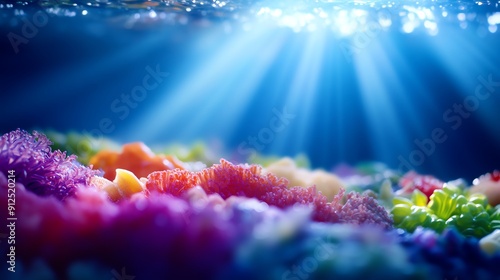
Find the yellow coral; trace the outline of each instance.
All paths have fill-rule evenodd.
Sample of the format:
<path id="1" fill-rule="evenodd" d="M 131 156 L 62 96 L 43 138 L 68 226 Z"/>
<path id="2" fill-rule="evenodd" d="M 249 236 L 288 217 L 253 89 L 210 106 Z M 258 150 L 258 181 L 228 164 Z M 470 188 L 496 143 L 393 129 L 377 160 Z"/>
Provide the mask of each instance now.
<path id="1" fill-rule="evenodd" d="M 96 176 L 92 178 L 91 183 L 95 185 L 99 189 L 106 192 L 112 201 L 117 201 L 125 197 L 129 197 L 144 190 L 144 182 L 140 180 L 130 171 L 123 169 L 116 169 L 116 174 L 115 179 L 111 181 L 105 178 Z"/>
<path id="2" fill-rule="evenodd" d="M 135 193 L 136 193 L 140 192 L 144 190 L 144 184 L 130 171 L 123 169 L 116 169 L 116 176 L 113 182 L 117 185 L 124 195 L 128 197 Z"/>

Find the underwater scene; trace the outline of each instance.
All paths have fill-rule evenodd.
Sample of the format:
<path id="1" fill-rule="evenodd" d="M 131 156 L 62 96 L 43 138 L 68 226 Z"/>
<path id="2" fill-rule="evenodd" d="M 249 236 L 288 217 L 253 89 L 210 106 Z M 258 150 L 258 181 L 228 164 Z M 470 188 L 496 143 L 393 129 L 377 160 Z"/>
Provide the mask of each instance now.
<path id="1" fill-rule="evenodd" d="M 103 0 L 0 1 L 0 279 L 123 280 L 200 279 L 437 279 L 500 279 L 500 14 L 500 1 L 442 0 L 157 0 L 153 1 Z"/>

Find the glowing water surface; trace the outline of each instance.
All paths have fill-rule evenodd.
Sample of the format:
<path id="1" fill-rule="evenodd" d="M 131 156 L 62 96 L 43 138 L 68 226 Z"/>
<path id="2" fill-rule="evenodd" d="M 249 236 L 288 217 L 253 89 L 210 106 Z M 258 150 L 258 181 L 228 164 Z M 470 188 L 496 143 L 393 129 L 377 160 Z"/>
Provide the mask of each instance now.
<path id="1" fill-rule="evenodd" d="M 381 161 L 396 169 L 412 168 L 448 179 L 459 177 L 472 178 L 498 167 L 500 132 L 500 68 L 499 1 L 187 1 L 103 1 L 11 1 L 0 4 L 1 48 L 2 73 L 0 87 L 2 96 L 1 131 L 5 132 L 18 127 L 84 131 L 125 141 L 143 140 L 152 145 L 176 141 L 186 143 L 199 139 L 212 143 L 216 139 L 242 159 L 252 150 L 265 154 L 294 155 L 304 151 L 315 166 L 329 168 L 341 162 L 353 164 L 365 160 Z M 149 87 L 144 87 L 144 79 L 149 75 L 153 77 Z"/>

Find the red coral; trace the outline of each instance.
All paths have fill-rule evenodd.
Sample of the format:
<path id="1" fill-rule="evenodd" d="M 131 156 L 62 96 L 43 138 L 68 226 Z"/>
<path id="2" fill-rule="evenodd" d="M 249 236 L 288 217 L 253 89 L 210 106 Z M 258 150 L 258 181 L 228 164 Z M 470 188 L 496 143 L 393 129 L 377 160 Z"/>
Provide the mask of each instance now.
<path id="1" fill-rule="evenodd" d="M 180 196 L 184 191 L 200 184 L 199 178 L 197 177 L 195 173 L 186 170 L 174 169 L 176 170 L 162 171 L 157 171 L 152 173 L 147 176 L 148 180 L 146 184 L 146 188 L 150 191 L 156 191 L 164 193 L 169 193 L 176 196 Z"/>
<path id="2" fill-rule="evenodd" d="M 494 171 L 490 173 L 490 180 L 494 182 L 499 182 L 500 180 L 500 171 L 496 170 L 494 170 Z"/>
<path id="3" fill-rule="evenodd" d="M 271 174 L 262 175 L 262 167 L 255 165 L 247 166 L 242 166 L 234 165 L 227 161 L 222 159 L 220 165 L 215 165 L 211 168 L 203 170 L 197 173 L 201 185 L 208 194 L 217 193 L 221 195 L 221 197 L 225 199 L 233 195 L 251 197 L 261 199 L 267 192 L 272 191 L 277 188 L 286 189 L 288 183 L 286 179 L 282 178 L 280 179 Z"/>
<path id="4" fill-rule="evenodd" d="M 317 191 L 315 187 L 304 188 L 300 187 L 287 188 L 287 179 L 277 177 L 271 174 L 262 174 L 262 167 L 255 165 L 234 165 L 225 160 L 221 159 L 221 163 L 198 172 L 190 172 L 182 170 L 173 170 L 153 172 L 148 177 L 146 188 L 150 191 L 158 191 L 179 196 L 185 191 L 196 186 L 201 186 L 207 194 L 218 193 L 224 200 L 231 196 L 242 196 L 255 198 L 280 208 L 286 208 L 298 204 L 310 205 L 314 207 L 313 220 L 327 222 L 348 222 L 357 224 L 368 223 L 379 224 L 386 227 L 390 227 L 392 222 L 384 208 L 378 204 L 373 198 L 359 194 L 348 194 L 346 204 L 341 203 L 344 194 L 343 190 L 335 196 L 332 202 L 328 202 L 326 197 Z"/>
<path id="5" fill-rule="evenodd" d="M 432 176 L 426 175 L 421 175 L 412 171 L 405 174 L 400 180 L 400 184 L 402 187 L 402 191 L 406 193 L 412 193 L 416 188 L 423 193 L 429 198 L 433 193 L 436 189 L 442 189 L 444 184 L 445 183 L 436 178 Z"/>

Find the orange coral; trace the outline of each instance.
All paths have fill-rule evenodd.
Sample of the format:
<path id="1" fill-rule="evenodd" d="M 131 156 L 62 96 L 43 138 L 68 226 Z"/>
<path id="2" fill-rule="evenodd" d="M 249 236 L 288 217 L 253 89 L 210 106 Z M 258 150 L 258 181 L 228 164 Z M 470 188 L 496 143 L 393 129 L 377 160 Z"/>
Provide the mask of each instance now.
<path id="1" fill-rule="evenodd" d="M 122 152 L 118 152 L 106 150 L 100 151 L 90 159 L 90 164 L 94 166 L 95 169 L 102 169 L 104 172 L 104 177 L 110 180 L 115 178 L 117 168 L 128 170 L 132 172 L 138 177 L 145 177 L 149 174 L 155 171 L 168 170 L 177 168 L 184 169 L 183 163 L 173 156 L 155 155 L 144 143 L 138 142 L 123 145 Z"/>

